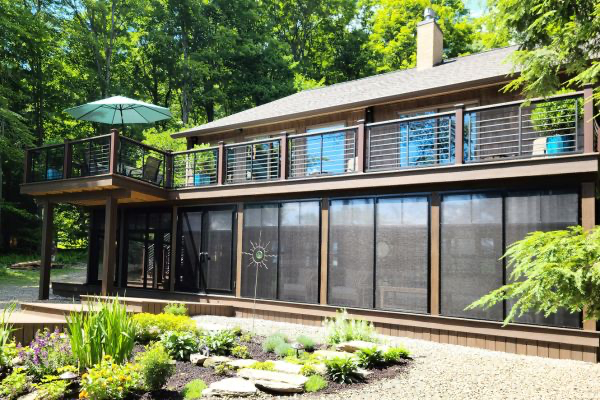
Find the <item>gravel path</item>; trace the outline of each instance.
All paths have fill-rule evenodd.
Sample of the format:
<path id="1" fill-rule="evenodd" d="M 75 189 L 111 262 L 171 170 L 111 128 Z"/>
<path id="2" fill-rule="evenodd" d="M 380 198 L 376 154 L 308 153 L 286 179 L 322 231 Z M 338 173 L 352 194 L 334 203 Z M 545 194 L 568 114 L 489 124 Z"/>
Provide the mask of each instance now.
<path id="1" fill-rule="evenodd" d="M 335 400 L 366 399 L 389 400 L 412 399 L 483 399 L 487 400 L 506 399 L 600 399 L 600 365 L 570 360 L 557 360 L 517 355 L 425 341 L 415 339 L 380 336 L 384 342 L 401 343 L 409 349 L 415 358 L 407 372 L 393 379 L 381 381 L 337 394 L 302 396 L 302 398 Z M 256 334 L 267 335 L 276 332 L 281 332 L 293 337 L 301 333 L 311 336 L 322 342 L 324 337 L 324 328 L 256 319 L 255 324 Z M 200 323 L 216 324 L 228 327 L 238 326 L 249 331 L 252 327 L 252 319 L 205 316 L 195 317 Z"/>

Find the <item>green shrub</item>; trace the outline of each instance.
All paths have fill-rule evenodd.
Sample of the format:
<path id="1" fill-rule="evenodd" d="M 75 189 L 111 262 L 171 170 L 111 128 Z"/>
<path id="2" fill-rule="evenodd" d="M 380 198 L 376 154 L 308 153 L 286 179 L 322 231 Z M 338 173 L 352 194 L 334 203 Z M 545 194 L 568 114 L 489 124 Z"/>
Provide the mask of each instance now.
<path id="1" fill-rule="evenodd" d="M 306 363 L 302 365 L 300 372 L 301 375 L 306 376 L 318 375 L 317 369 L 316 369 L 312 363 Z"/>
<path id="2" fill-rule="evenodd" d="M 8 345 L 12 342 L 11 338 L 14 330 L 12 324 L 9 323 L 9 319 L 11 315 L 14 311 L 16 307 L 16 303 L 12 303 L 0 313 L 0 368 L 8 366 L 13 357 L 14 359 L 14 351 L 10 350 L 13 348 Z"/>
<path id="3" fill-rule="evenodd" d="M 325 362 L 327 370 L 327 374 L 332 381 L 339 383 L 344 383 L 349 384 L 359 382 L 363 380 L 363 376 L 358 373 L 358 366 L 355 360 L 351 357 L 336 357 Z"/>
<path id="4" fill-rule="evenodd" d="M 125 398 L 141 386 L 141 378 L 139 365 L 128 363 L 124 365 L 116 364 L 110 356 L 105 356 L 101 362 L 88 370 L 88 372 L 82 375 L 80 385 L 80 398 L 87 398 L 91 400 L 119 400 Z"/>
<path id="5" fill-rule="evenodd" d="M 136 337 L 140 342 L 146 343 L 149 341 L 156 340 L 163 334 L 170 331 L 179 332 L 197 332 L 198 330 L 196 322 L 191 318 L 186 316 L 167 314 L 158 314 L 141 313 L 133 315 L 133 319 L 138 329 Z"/>
<path id="6" fill-rule="evenodd" d="M 344 309 L 337 312 L 335 318 L 325 320 L 324 325 L 326 329 L 327 343 L 332 344 L 337 344 L 343 342 L 355 340 L 359 340 L 371 342 L 376 342 L 375 331 L 373 324 L 363 320 L 349 320 L 348 318 L 347 311 Z"/>
<path id="7" fill-rule="evenodd" d="M 236 326 L 230 329 L 229 330 L 233 335 L 237 337 L 241 337 L 243 333 L 243 332 L 241 328 L 242 327 Z"/>
<path id="8" fill-rule="evenodd" d="M 243 359 L 247 359 L 251 358 L 247 346 L 240 345 L 236 345 L 231 351 L 231 355 L 238 358 Z"/>
<path id="9" fill-rule="evenodd" d="M 160 342 L 171 356 L 182 361 L 188 361 L 191 354 L 197 352 L 199 345 L 199 339 L 195 334 L 188 332 L 169 331 L 160 336 Z"/>
<path id="10" fill-rule="evenodd" d="M 247 333 L 243 333 L 239 338 L 239 342 L 248 343 L 252 342 L 253 335 L 249 332 L 245 332 Z"/>
<path id="11" fill-rule="evenodd" d="M 136 326 L 125 305 L 121 304 L 117 297 L 111 301 L 92 303 L 86 312 L 73 312 L 67 318 L 68 331 L 72 353 L 78 362 L 80 370 L 96 365 L 108 354 L 116 363 L 123 363 L 130 358 L 135 344 Z"/>
<path id="12" fill-rule="evenodd" d="M 266 338 L 264 342 L 263 343 L 263 350 L 268 353 L 273 353 L 278 345 L 283 343 L 287 343 L 287 339 L 284 335 L 280 333 L 276 333 Z"/>
<path id="13" fill-rule="evenodd" d="M 383 352 L 375 347 L 360 349 L 355 353 L 358 359 L 358 365 L 361 367 L 370 369 L 382 366 L 385 362 Z"/>
<path id="14" fill-rule="evenodd" d="M 204 335 L 200 338 L 200 345 L 207 347 L 211 354 L 218 355 L 229 355 L 234 347 L 236 343 L 236 335 L 233 331 L 229 330 L 224 330 Z"/>
<path id="15" fill-rule="evenodd" d="M 170 377 L 175 373 L 175 366 L 168 352 L 161 343 L 155 343 L 145 348 L 146 352 L 140 353 L 136 356 L 136 361 L 140 366 L 140 372 L 144 388 L 150 391 L 160 390 L 167 382 Z"/>
<path id="16" fill-rule="evenodd" d="M 233 370 L 233 369 L 229 364 L 225 363 L 221 363 L 221 364 L 216 365 L 214 369 L 215 374 L 219 376 L 226 376 L 230 374 Z"/>
<path id="17" fill-rule="evenodd" d="M 180 303 L 169 303 L 168 305 L 164 307 L 163 311 L 166 315 L 167 314 L 178 316 L 187 316 L 188 312 L 187 308 L 184 304 Z"/>
<path id="18" fill-rule="evenodd" d="M 392 364 L 397 363 L 401 361 L 410 357 L 410 352 L 402 347 L 392 347 L 385 351 L 383 354 L 384 361 L 388 364 Z"/>
<path id="19" fill-rule="evenodd" d="M 206 384 L 202 379 L 193 380 L 186 384 L 182 392 L 185 400 L 194 400 L 199 399 L 202 395 L 202 391 L 207 388 Z"/>
<path id="20" fill-rule="evenodd" d="M 274 352 L 274 353 L 280 357 L 286 357 L 286 356 L 295 354 L 295 351 L 290 344 L 285 342 L 281 342 L 275 347 Z"/>
<path id="21" fill-rule="evenodd" d="M 62 380 L 57 376 L 49 375 L 41 379 L 40 383 L 33 385 L 37 394 L 36 400 L 59 400 L 64 398 L 67 391 L 67 389 L 71 382 L 66 380 Z"/>
<path id="22" fill-rule="evenodd" d="M 248 367 L 248 368 L 260 370 L 270 371 L 274 371 L 275 369 L 275 364 L 271 361 L 267 361 L 263 362 L 256 362 Z"/>
<path id="23" fill-rule="evenodd" d="M 311 338 L 307 336 L 303 335 L 301 335 L 296 338 L 296 342 L 302 345 L 306 351 L 310 352 L 314 351 L 316 346 L 316 342 Z"/>
<path id="24" fill-rule="evenodd" d="M 310 376 L 305 384 L 305 391 L 310 393 L 311 392 L 316 392 L 324 389 L 327 388 L 328 384 L 326 380 L 322 377 L 318 375 L 313 375 L 311 376 Z"/>
<path id="25" fill-rule="evenodd" d="M 27 376 L 22 368 L 16 369 L 9 375 L 0 383 L 0 399 L 12 400 L 16 399 L 29 390 L 30 383 L 27 378 Z"/>

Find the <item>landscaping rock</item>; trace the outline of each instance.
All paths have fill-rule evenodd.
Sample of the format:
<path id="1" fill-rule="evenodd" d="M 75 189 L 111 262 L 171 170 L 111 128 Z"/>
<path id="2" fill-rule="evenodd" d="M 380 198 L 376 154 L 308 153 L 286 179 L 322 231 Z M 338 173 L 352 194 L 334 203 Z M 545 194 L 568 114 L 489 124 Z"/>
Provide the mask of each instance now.
<path id="1" fill-rule="evenodd" d="M 239 397 L 250 396 L 256 394 L 257 390 L 253 383 L 241 378 L 228 378 L 223 380 L 212 383 L 209 387 L 202 392 L 202 397 L 214 396 L 229 397 Z"/>
<path id="2" fill-rule="evenodd" d="M 313 353 L 319 358 L 329 360 L 337 357 L 341 358 L 348 357 L 352 357 L 353 355 L 349 353 L 345 352 L 338 351 L 322 350 L 318 350 Z"/>
<path id="3" fill-rule="evenodd" d="M 339 351 L 353 353 L 359 350 L 366 349 L 370 349 L 374 347 L 379 347 L 376 343 L 361 341 L 355 340 L 357 341 L 352 341 L 340 343 L 335 348 Z"/>
<path id="4" fill-rule="evenodd" d="M 190 354 L 190 361 L 191 363 L 199 366 L 203 366 L 204 363 L 209 357 L 201 353 Z"/>
<path id="5" fill-rule="evenodd" d="M 373 372 L 372 372 L 362 368 L 358 368 L 356 372 L 364 379 L 369 378 L 367 377 L 373 374 Z"/>
<path id="6" fill-rule="evenodd" d="M 321 375 L 326 375 L 327 373 L 327 369 L 325 364 L 323 363 L 316 363 L 318 364 L 313 364 L 313 366 L 318 374 Z"/>
<path id="7" fill-rule="evenodd" d="M 17 399 L 18 400 L 36 400 L 36 399 L 38 395 L 37 391 L 35 391 L 28 394 L 22 396 Z"/>
<path id="8" fill-rule="evenodd" d="M 250 369 L 242 369 L 237 372 L 237 376 L 247 379 L 251 381 L 267 381 L 284 383 L 297 386 L 303 388 L 308 378 L 301 375 L 292 374 L 277 372 L 260 370 Z"/>
<path id="9" fill-rule="evenodd" d="M 302 365 L 296 364 L 295 364 L 288 362 L 279 360 L 273 362 L 275 370 L 275 371 L 284 373 L 293 374 L 300 374 L 301 368 L 302 370 Z"/>
<path id="10" fill-rule="evenodd" d="M 80 377 L 76 374 L 68 371 L 63 373 L 58 377 L 62 380 L 73 381 L 79 378 Z"/>
<path id="11" fill-rule="evenodd" d="M 264 391 L 278 393 L 300 393 L 304 392 L 304 387 L 292 384 L 280 382 L 272 381 L 257 380 L 254 383 L 256 387 Z"/>
<path id="12" fill-rule="evenodd" d="M 256 363 L 256 360 L 248 359 L 237 359 L 239 360 L 234 360 L 227 363 L 231 367 L 236 370 L 249 367 Z"/>
<path id="13" fill-rule="evenodd" d="M 203 366 L 208 368 L 209 367 L 213 368 L 217 366 L 218 365 L 232 361 L 229 357 L 219 356 L 213 356 L 209 357 L 204 361 Z"/>

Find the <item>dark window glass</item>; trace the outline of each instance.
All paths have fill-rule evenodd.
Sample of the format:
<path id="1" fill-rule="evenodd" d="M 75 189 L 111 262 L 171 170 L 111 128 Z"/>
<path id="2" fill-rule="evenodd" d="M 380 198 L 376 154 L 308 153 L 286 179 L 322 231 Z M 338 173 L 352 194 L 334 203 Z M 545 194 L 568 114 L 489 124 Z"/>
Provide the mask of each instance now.
<path id="1" fill-rule="evenodd" d="M 328 303 L 333 305 L 366 308 L 373 308 L 374 237 L 374 199 L 354 199 L 352 200 L 340 200 L 330 201 L 329 253 Z"/>
<path id="2" fill-rule="evenodd" d="M 207 215 L 208 221 L 208 232 L 206 240 L 207 265 L 206 272 L 207 276 L 205 277 L 208 290 L 231 291 L 232 269 L 232 253 L 233 233 L 232 229 L 233 219 L 233 214 L 231 210 L 224 210 L 222 211 L 209 211 Z"/>
<path id="3" fill-rule="evenodd" d="M 242 260 L 242 282 L 241 293 L 243 297 L 254 297 L 256 290 L 256 298 L 275 299 L 277 295 L 277 270 L 278 264 L 277 260 L 278 248 L 278 204 L 270 204 L 269 205 L 247 206 L 244 211 L 243 249 Z"/>
<path id="4" fill-rule="evenodd" d="M 499 304 L 489 309 L 463 310 L 472 302 L 503 284 L 503 267 L 500 258 L 503 253 L 502 222 L 502 196 L 495 194 L 444 195 L 441 205 L 441 311 L 443 315 L 493 320 L 503 320 L 503 305 Z"/>
<path id="5" fill-rule="evenodd" d="M 522 239 L 529 233 L 535 231 L 544 231 L 559 230 L 577 224 L 579 219 L 578 194 L 573 192 L 561 192 L 541 191 L 535 192 L 511 193 L 506 199 L 506 223 L 505 230 L 507 247 L 511 244 Z M 571 327 L 581 327 L 581 317 L 579 313 L 573 315 L 566 310 L 561 310 L 547 318 L 543 314 L 528 312 L 521 316 L 516 318 L 517 322 L 533 324 L 549 325 Z M 507 312 L 515 301 L 509 300 L 507 304 Z M 507 270 L 507 281 L 510 276 L 510 270 Z"/>
<path id="6" fill-rule="evenodd" d="M 282 203 L 280 210 L 279 253 L 279 299 L 283 300 L 310 303 L 318 303 L 319 269 L 320 203 L 312 200 L 311 202 L 296 202 Z"/>
<path id="7" fill-rule="evenodd" d="M 376 286 L 375 307 L 379 309 L 392 309 L 424 312 L 428 311 L 428 257 L 429 248 L 428 244 L 429 234 L 429 205 L 427 197 L 407 197 L 399 198 L 380 199 L 376 206 Z"/>

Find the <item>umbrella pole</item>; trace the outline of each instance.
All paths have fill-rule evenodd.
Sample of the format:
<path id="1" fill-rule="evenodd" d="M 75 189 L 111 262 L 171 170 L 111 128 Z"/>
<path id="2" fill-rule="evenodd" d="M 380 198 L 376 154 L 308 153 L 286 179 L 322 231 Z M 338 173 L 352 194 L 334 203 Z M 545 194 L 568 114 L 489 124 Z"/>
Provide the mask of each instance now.
<path id="1" fill-rule="evenodd" d="M 123 112 L 122 105 L 119 106 L 121 118 L 122 131 L 121 132 L 124 136 L 124 127 Z"/>

